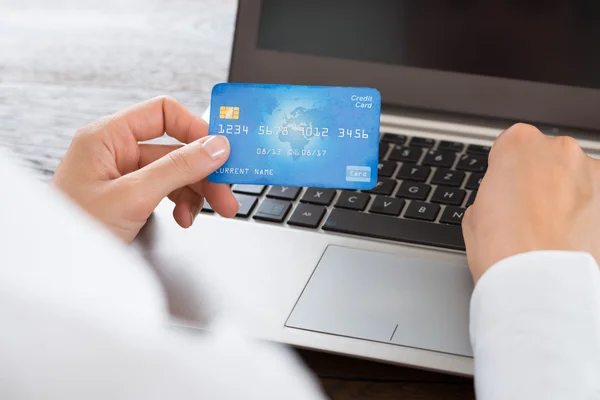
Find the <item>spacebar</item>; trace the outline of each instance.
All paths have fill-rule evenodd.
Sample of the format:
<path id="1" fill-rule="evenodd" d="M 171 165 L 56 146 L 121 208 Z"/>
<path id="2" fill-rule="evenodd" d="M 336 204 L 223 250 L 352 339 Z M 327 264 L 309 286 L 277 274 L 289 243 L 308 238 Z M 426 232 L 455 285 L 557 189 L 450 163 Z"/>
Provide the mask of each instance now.
<path id="1" fill-rule="evenodd" d="M 397 241 L 461 250 L 466 250 L 460 226 L 438 224 L 406 219 L 363 213 L 340 209 L 334 209 L 323 226 L 322 230 L 344 233 L 353 234 Z"/>

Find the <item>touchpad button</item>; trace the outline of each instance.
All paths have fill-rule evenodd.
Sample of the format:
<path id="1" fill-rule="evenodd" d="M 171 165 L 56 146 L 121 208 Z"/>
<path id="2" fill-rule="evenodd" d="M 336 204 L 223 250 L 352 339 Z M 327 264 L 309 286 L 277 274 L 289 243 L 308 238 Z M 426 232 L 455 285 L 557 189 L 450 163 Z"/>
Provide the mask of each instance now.
<path id="1" fill-rule="evenodd" d="M 326 250 L 287 321 L 286 326 L 301 329 L 417 348 L 471 357 L 472 353 L 469 337 L 469 306 L 473 283 L 466 263 L 433 261 L 425 258 L 415 258 L 330 245 Z"/>

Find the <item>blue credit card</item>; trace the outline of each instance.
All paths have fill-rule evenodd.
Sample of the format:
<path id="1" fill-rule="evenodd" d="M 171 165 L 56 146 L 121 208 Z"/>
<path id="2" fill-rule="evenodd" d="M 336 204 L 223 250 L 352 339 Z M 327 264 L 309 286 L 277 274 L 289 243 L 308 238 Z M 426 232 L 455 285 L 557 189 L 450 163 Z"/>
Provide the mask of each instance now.
<path id="1" fill-rule="evenodd" d="M 220 83 L 213 88 L 210 108 L 209 135 L 225 135 L 229 140 L 231 148 L 230 156 L 223 166 L 208 177 L 211 182 L 233 184 L 247 184 L 352 189 L 372 189 L 377 182 L 381 99 L 378 90 L 370 88 L 228 83 Z"/>

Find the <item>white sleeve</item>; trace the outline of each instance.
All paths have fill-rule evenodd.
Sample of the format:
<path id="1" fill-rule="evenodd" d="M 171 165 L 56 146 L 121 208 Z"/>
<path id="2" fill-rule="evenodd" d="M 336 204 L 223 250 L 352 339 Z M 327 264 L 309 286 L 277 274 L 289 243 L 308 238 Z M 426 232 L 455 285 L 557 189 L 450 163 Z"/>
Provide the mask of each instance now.
<path id="1" fill-rule="evenodd" d="M 198 332 L 193 335 L 170 326 L 167 303 L 160 281 L 137 253 L 125 246 L 58 192 L 36 182 L 6 161 L 8 156 L 0 150 L 0 399 L 121 400 L 138 399 L 277 399 L 314 400 L 324 398 L 318 384 L 291 352 L 282 347 L 252 340 L 233 328 L 223 328 L 212 334 Z"/>
<path id="2" fill-rule="evenodd" d="M 471 302 L 471 321 L 470 332 L 475 360 L 475 379 L 477 398 L 481 400 L 580 399 L 600 399 L 600 272 L 594 258 L 587 253 L 560 251 L 536 251 L 510 257 L 499 262 L 483 275 L 475 287 Z"/>

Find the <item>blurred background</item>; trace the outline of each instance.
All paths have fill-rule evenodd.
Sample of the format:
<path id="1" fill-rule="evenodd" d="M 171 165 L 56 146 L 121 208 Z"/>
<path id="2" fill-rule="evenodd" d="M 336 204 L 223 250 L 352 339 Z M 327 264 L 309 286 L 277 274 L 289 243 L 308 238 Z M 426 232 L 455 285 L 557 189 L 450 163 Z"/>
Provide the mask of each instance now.
<path id="1" fill-rule="evenodd" d="M 235 0 L 0 0 L 0 145 L 14 150 L 24 165 L 34 170 L 38 178 L 48 181 L 65 152 L 76 129 L 102 116 L 157 95 L 166 94 L 174 96 L 193 111 L 201 114 L 208 105 L 210 90 L 215 83 L 226 80 L 232 42 L 237 4 Z"/>

